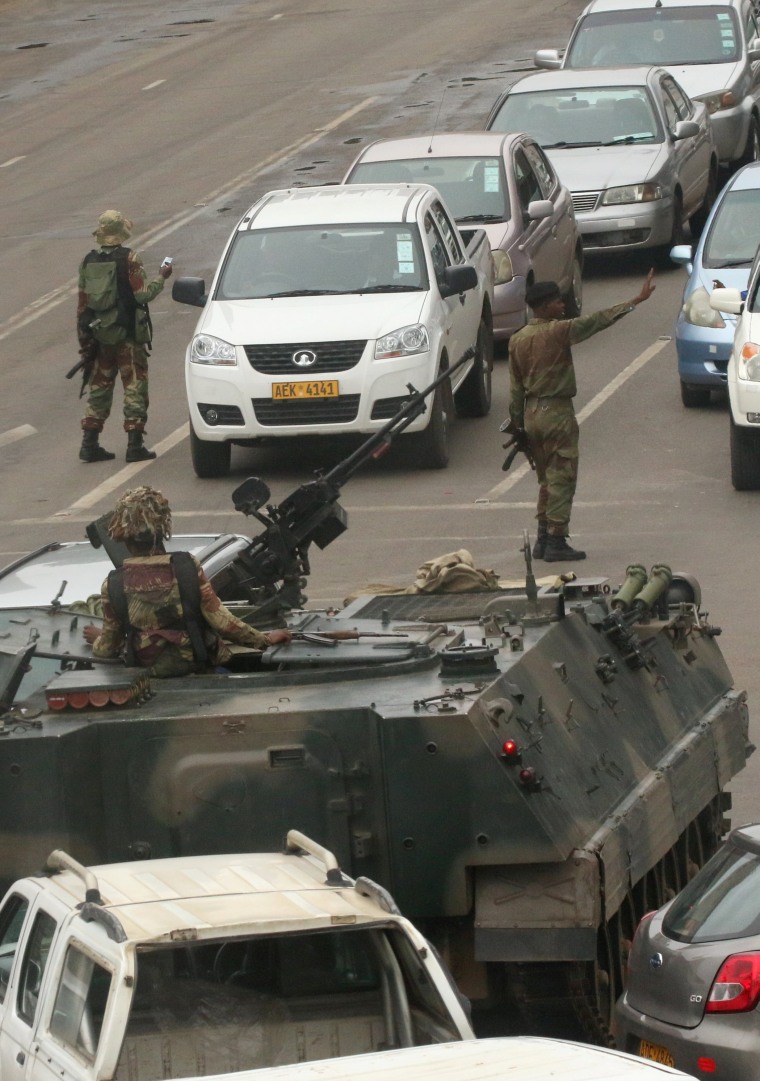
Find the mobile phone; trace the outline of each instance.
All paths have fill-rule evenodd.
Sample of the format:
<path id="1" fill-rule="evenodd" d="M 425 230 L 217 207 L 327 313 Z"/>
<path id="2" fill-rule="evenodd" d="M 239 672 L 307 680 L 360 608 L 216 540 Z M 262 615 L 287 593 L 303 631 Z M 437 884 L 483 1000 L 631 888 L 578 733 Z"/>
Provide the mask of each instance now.
<path id="1" fill-rule="evenodd" d="M 161 267 L 168 267 L 172 266 L 173 262 L 173 257 L 165 257 L 161 263 Z"/>

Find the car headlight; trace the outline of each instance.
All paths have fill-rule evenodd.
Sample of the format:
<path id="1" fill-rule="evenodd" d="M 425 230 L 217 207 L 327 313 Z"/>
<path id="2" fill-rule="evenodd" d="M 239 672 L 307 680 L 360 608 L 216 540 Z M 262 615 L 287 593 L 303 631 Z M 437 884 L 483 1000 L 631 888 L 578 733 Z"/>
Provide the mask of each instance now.
<path id="1" fill-rule="evenodd" d="M 723 109 L 731 108 L 737 104 L 736 98 L 733 92 L 729 90 L 721 90 L 710 94 L 694 96 L 694 99 L 704 103 L 710 115 Z"/>
<path id="2" fill-rule="evenodd" d="M 739 359 L 739 377 L 747 380 L 760 382 L 760 345 L 749 341 L 743 346 Z"/>
<path id="3" fill-rule="evenodd" d="M 603 205 L 614 205 L 651 201 L 663 198 L 663 192 L 660 185 L 652 183 L 641 183 L 610 188 L 606 190 L 601 201 Z"/>
<path id="4" fill-rule="evenodd" d="M 192 339 L 190 350 L 190 361 L 198 364 L 235 366 L 237 362 L 236 347 L 214 336 L 206 334 L 199 334 Z"/>
<path id="5" fill-rule="evenodd" d="M 685 321 L 693 325 L 718 329 L 726 326 L 725 322 L 718 311 L 714 310 L 710 305 L 708 292 L 705 288 L 699 287 L 692 292 L 684 304 L 682 310 Z"/>
<path id="6" fill-rule="evenodd" d="M 492 256 L 494 267 L 494 285 L 505 284 L 514 278 L 513 266 L 510 258 L 507 253 L 498 249 L 492 251 Z"/>
<path id="7" fill-rule="evenodd" d="M 423 324 L 413 324 L 391 332 L 378 339 L 375 346 L 375 359 L 385 359 L 404 356 L 429 351 L 429 340 L 426 328 Z"/>

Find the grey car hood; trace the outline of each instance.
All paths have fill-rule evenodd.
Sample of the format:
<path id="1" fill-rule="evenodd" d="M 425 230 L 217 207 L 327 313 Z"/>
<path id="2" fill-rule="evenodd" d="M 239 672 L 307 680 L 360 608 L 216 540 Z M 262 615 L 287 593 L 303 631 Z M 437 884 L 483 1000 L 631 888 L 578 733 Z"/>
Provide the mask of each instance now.
<path id="1" fill-rule="evenodd" d="M 615 146 L 550 149 L 546 152 L 564 184 L 573 192 L 603 190 L 611 187 L 644 182 L 658 174 L 668 154 L 664 144 L 646 145 L 621 144 Z"/>
<path id="2" fill-rule="evenodd" d="M 743 65 L 739 61 L 730 63 L 696 64 L 677 66 L 668 66 L 667 69 L 690 97 L 694 98 L 731 87 L 740 74 Z"/>

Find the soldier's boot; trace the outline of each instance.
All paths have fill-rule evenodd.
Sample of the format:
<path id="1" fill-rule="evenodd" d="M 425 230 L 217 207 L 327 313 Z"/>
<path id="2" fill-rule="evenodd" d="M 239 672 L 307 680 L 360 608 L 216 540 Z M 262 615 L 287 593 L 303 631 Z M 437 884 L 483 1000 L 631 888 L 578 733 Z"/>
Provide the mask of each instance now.
<path id="1" fill-rule="evenodd" d="M 128 433 L 128 445 L 126 453 L 126 463 L 132 463 L 141 461 L 154 460 L 157 456 L 156 452 L 145 448 L 143 444 L 143 432 L 140 430 L 130 430 Z"/>
<path id="2" fill-rule="evenodd" d="M 532 557 L 535 559 L 544 559 L 546 548 L 548 532 L 546 520 L 538 520 L 536 540 L 532 550 Z"/>
<path id="3" fill-rule="evenodd" d="M 574 561 L 586 559 L 586 551 L 573 549 L 568 543 L 566 537 L 560 536 L 548 535 L 543 559 L 548 562 L 561 561 Z"/>
<path id="4" fill-rule="evenodd" d="M 79 457 L 81 461 L 88 463 L 100 462 L 114 459 L 115 455 L 99 445 L 99 431 L 91 429 L 84 429 L 82 443 L 79 452 Z"/>

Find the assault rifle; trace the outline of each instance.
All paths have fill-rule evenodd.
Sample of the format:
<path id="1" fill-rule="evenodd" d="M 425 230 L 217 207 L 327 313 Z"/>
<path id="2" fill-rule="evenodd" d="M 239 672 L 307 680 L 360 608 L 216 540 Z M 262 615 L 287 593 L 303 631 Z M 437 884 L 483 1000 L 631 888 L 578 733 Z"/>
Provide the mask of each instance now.
<path id="1" fill-rule="evenodd" d="M 342 485 L 364 465 L 383 456 L 395 438 L 426 410 L 425 399 L 476 354 L 472 347 L 421 392 L 408 383 L 409 395 L 397 412 L 383 427 L 369 437 L 350 455 L 326 473 L 318 472 L 315 479 L 303 484 L 277 505 L 268 504 L 271 492 L 265 482 L 257 478 L 249 478 L 232 493 L 235 509 L 257 520 L 264 528 L 235 559 L 223 574 L 215 576 L 216 590 L 227 596 L 238 595 L 255 607 L 248 617 L 253 625 L 280 619 L 284 612 L 304 605 L 307 599 L 303 592 L 310 570 L 309 549 L 312 544 L 323 550 L 347 529 L 347 513 L 338 500 Z"/>
<path id="2" fill-rule="evenodd" d="M 82 381 L 79 394 L 80 399 L 83 397 L 89 380 L 92 367 L 96 360 L 98 349 L 98 342 L 91 337 L 83 340 L 79 350 L 80 356 L 80 360 L 66 372 L 65 379 L 72 379 L 78 372 L 82 371 Z"/>

